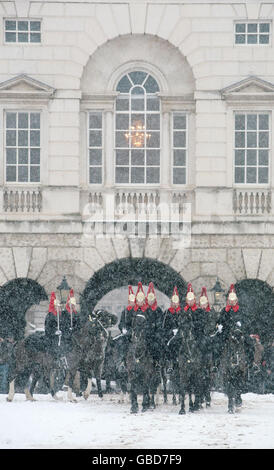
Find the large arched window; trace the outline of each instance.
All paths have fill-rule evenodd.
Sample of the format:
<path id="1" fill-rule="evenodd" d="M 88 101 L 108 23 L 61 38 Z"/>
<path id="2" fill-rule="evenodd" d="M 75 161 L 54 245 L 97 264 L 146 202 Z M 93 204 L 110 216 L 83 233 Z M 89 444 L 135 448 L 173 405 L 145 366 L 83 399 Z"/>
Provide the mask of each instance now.
<path id="1" fill-rule="evenodd" d="M 115 125 L 115 184 L 160 184 L 160 100 L 158 96 L 159 88 L 157 81 L 149 74 L 143 71 L 132 71 L 123 76 L 120 80 L 116 88 L 119 94 L 116 100 Z"/>

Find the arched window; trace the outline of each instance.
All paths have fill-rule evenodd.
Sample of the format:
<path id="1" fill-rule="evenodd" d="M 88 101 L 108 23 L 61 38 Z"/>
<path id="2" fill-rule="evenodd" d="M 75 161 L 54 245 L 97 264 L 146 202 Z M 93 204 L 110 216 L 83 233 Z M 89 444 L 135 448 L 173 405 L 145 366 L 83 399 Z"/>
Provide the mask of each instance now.
<path id="1" fill-rule="evenodd" d="M 116 100 L 115 125 L 115 184 L 160 184 L 160 98 L 158 97 L 159 87 L 157 81 L 149 74 L 143 71 L 132 71 L 123 76 L 120 80 L 116 88 L 119 94 Z"/>

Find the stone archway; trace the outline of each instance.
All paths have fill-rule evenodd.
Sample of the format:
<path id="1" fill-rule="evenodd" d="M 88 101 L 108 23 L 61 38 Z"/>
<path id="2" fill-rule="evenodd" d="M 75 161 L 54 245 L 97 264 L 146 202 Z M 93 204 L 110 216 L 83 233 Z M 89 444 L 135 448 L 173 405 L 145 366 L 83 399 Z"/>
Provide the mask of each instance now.
<path id="1" fill-rule="evenodd" d="M 140 280 L 146 286 L 150 281 L 154 283 L 155 288 L 162 292 L 169 297 L 171 297 L 174 286 L 177 286 L 181 299 L 186 295 L 187 285 L 186 281 L 173 269 L 169 266 L 156 260 L 148 258 L 124 258 L 107 264 L 95 273 L 92 278 L 88 281 L 84 290 L 80 297 L 81 313 L 84 316 L 91 312 L 102 297 L 112 290 L 129 285 L 137 285 Z"/>
<path id="2" fill-rule="evenodd" d="M 259 334 L 262 343 L 264 344 L 272 342 L 274 337 L 273 330 L 274 332 L 274 295 L 273 290 L 266 282 L 256 279 L 245 279 L 235 283 L 235 289 L 239 300 L 239 304 L 241 307 L 243 325 L 248 334 Z"/>
<path id="3" fill-rule="evenodd" d="M 48 300 L 47 294 L 44 288 L 40 284 L 33 280 L 28 278 L 18 278 L 7 282 L 7 283 L 0 287 L 0 335 L 6 336 L 13 334 L 16 340 L 20 339 L 24 337 L 26 323 L 25 319 L 25 315 L 28 309 L 34 304 L 38 304 L 42 301 Z"/>

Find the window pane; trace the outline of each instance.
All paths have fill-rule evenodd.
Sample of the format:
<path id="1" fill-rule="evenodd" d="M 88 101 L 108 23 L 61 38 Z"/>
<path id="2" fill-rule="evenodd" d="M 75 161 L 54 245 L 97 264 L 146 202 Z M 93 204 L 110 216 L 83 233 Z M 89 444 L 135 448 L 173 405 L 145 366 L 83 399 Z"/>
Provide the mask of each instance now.
<path id="1" fill-rule="evenodd" d="M 245 171 L 243 167 L 235 167 L 235 183 L 242 183 L 246 182 L 244 180 Z"/>
<path id="2" fill-rule="evenodd" d="M 186 133 L 183 131 L 174 131 L 174 139 L 173 143 L 174 147 L 185 147 L 186 145 Z"/>
<path id="3" fill-rule="evenodd" d="M 152 167 L 146 169 L 146 173 L 147 183 L 156 184 L 160 182 L 160 170 L 158 166 L 158 168 Z"/>
<path id="4" fill-rule="evenodd" d="M 269 23 L 260 23 L 259 26 L 259 31 L 262 32 L 269 32 L 270 30 L 269 25 L 270 27 Z"/>
<path id="5" fill-rule="evenodd" d="M 132 167 L 131 170 L 131 182 L 137 184 L 144 183 L 144 167 Z"/>
<path id="6" fill-rule="evenodd" d="M 89 182 L 92 184 L 101 184 L 102 182 L 102 172 L 101 167 L 90 167 L 89 172 L 89 177 L 90 175 Z"/>
<path id="7" fill-rule="evenodd" d="M 10 32 L 6 32 L 5 35 L 5 41 L 8 42 L 16 42 L 16 33 Z"/>
<path id="8" fill-rule="evenodd" d="M 30 163 L 33 164 L 40 164 L 40 149 L 38 148 L 31 148 L 30 151 Z"/>
<path id="9" fill-rule="evenodd" d="M 7 148 L 6 151 L 6 160 L 7 164 L 16 164 L 16 149 L 14 148 Z"/>
<path id="10" fill-rule="evenodd" d="M 147 129 L 152 130 L 159 130 L 160 128 L 160 115 L 158 114 L 148 114 L 147 117 Z"/>
<path id="11" fill-rule="evenodd" d="M 238 33 L 244 33 L 246 29 L 246 24 L 244 23 L 239 24 L 241 23 L 237 24 L 236 25 L 235 31 Z"/>
<path id="12" fill-rule="evenodd" d="M 247 181 L 245 182 L 250 183 L 256 183 L 256 166 L 255 168 L 253 167 L 247 167 Z"/>
<path id="13" fill-rule="evenodd" d="M 144 81 L 147 75 L 147 73 L 146 72 L 138 71 L 133 71 L 135 72 L 130 72 L 129 75 L 131 79 L 134 84 L 135 85 L 139 84 L 141 85 Z"/>
<path id="14" fill-rule="evenodd" d="M 266 167 L 259 167 L 258 174 L 258 183 L 268 183 L 268 168 Z"/>
<path id="15" fill-rule="evenodd" d="M 129 151 L 127 150 L 116 150 L 116 165 L 128 165 L 129 163 Z"/>
<path id="16" fill-rule="evenodd" d="M 174 150 L 174 166 L 185 166 L 186 164 L 186 151 L 184 150 Z"/>
<path id="17" fill-rule="evenodd" d="M 6 169 L 6 181 L 9 182 L 15 182 L 16 180 L 16 166 L 7 166 Z"/>
<path id="18" fill-rule="evenodd" d="M 256 147 L 257 145 L 257 133 L 255 132 L 247 132 L 247 147 L 252 148 L 252 147 Z"/>
<path id="19" fill-rule="evenodd" d="M 89 164 L 92 165 L 101 165 L 102 163 L 102 150 L 100 149 L 90 149 L 89 152 Z"/>
<path id="20" fill-rule="evenodd" d="M 250 33 L 256 33 L 257 31 L 257 23 L 250 23 L 247 25 L 248 27 L 247 31 Z"/>
<path id="21" fill-rule="evenodd" d="M 102 132 L 98 130 L 99 131 L 93 130 L 95 131 L 89 131 L 89 146 L 92 147 L 101 147 L 102 145 Z"/>
<path id="22" fill-rule="evenodd" d="M 126 75 L 122 77 L 122 78 L 119 82 L 117 86 L 116 90 L 122 93 L 129 93 L 130 90 L 132 86 L 132 84 L 127 76 Z"/>
<path id="23" fill-rule="evenodd" d="M 268 150 L 259 150 L 259 165 L 268 165 Z"/>
<path id="24" fill-rule="evenodd" d="M 131 151 L 131 165 L 142 166 L 144 165 L 144 150 L 138 150 L 136 149 Z"/>
<path id="25" fill-rule="evenodd" d="M 266 149 L 269 145 L 269 133 L 267 132 L 259 132 L 259 147 L 263 148 L 266 147 Z"/>
<path id="26" fill-rule="evenodd" d="M 257 151 L 255 150 L 247 150 L 247 157 L 246 161 L 247 165 L 251 165 L 252 166 L 257 164 Z"/>
<path id="27" fill-rule="evenodd" d="M 184 168 L 174 168 L 173 171 L 173 184 L 185 184 L 186 182 L 186 169 Z"/>
<path id="28" fill-rule="evenodd" d="M 131 117 L 131 126 L 135 128 L 137 130 L 142 130 L 144 129 L 145 119 L 144 114 L 132 114 Z"/>
<path id="29" fill-rule="evenodd" d="M 14 130 L 7 130 L 6 133 L 6 145 L 9 146 L 16 146 L 16 131 Z"/>
<path id="30" fill-rule="evenodd" d="M 129 168 L 127 167 L 116 167 L 116 183 L 129 183 Z"/>
<path id="31" fill-rule="evenodd" d="M 24 43 L 28 42 L 28 33 L 18 33 L 18 42 L 26 42 Z"/>
<path id="32" fill-rule="evenodd" d="M 247 37 L 247 43 L 250 44 L 257 44 L 257 35 L 255 34 L 248 34 Z"/>
<path id="33" fill-rule="evenodd" d="M 268 130 L 269 128 L 269 115 L 267 114 L 260 114 L 259 117 L 259 129 L 262 130 Z"/>
<path id="34" fill-rule="evenodd" d="M 27 182 L 28 180 L 28 166 L 18 166 L 18 181 L 21 182 Z"/>
<path id="35" fill-rule="evenodd" d="M 19 130 L 18 133 L 18 145 L 21 146 L 28 146 L 28 131 L 23 130 Z"/>
<path id="36" fill-rule="evenodd" d="M 18 21 L 18 30 L 21 31 L 28 31 L 28 21 Z"/>
<path id="37" fill-rule="evenodd" d="M 92 129 L 101 129 L 102 127 L 102 114 L 100 113 L 89 113 L 89 128 Z"/>
<path id="38" fill-rule="evenodd" d="M 128 147 L 129 145 L 129 140 L 126 138 L 125 133 L 126 132 L 116 132 L 116 147 Z"/>
<path id="39" fill-rule="evenodd" d="M 119 111 L 125 111 L 129 110 L 129 100 L 128 98 L 120 97 L 116 99 L 116 110 Z"/>
<path id="40" fill-rule="evenodd" d="M 41 22 L 39 21 L 30 21 L 30 31 L 40 31 L 41 26 Z"/>
<path id="41" fill-rule="evenodd" d="M 248 114 L 247 117 L 247 129 L 250 130 L 257 130 L 257 115 L 255 114 Z"/>
<path id="42" fill-rule="evenodd" d="M 40 114 L 38 113 L 30 113 L 30 128 L 33 129 L 40 129 Z"/>
<path id="43" fill-rule="evenodd" d="M 30 131 L 30 145 L 33 146 L 39 147 L 40 145 L 40 131 Z"/>
<path id="44" fill-rule="evenodd" d="M 262 44 L 269 44 L 269 35 L 259 35 L 259 43 Z"/>
<path id="45" fill-rule="evenodd" d="M 18 113 L 18 128 L 25 129 L 29 128 L 28 127 L 28 117 L 29 117 L 28 113 Z"/>
<path id="46" fill-rule="evenodd" d="M 244 35 L 236 34 L 235 39 L 235 43 L 238 44 L 245 44 L 246 40 L 246 36 Z"/>
<path id="47" fill-rule="evenodd" d="M 245 151 L 243 150 L 235 150 L 235 165 L 245 165 Z"/>
<path id="48" fill-rule="evenodd" d="M 160 165 L 160 150 L 147 150 L 147 155 L 146 153 L 147 161 L 147 165 Z"/>
<path id="49" fill-rule="evenodd" d="M 30 169 L 30 182 L 39 182 L 40 180 L 40 167 L 38 166 L 31 166 Z"/>
<path id="50" fill-rule="evenodd" d="M 235 116 L 235 129 L 238 130 L 244 130 L 245 128 L 245 115 L 238 114 L 236 115 Z"/>
<path id="51" fill-rule="evenodd" d="M 39 33 L 30 33 L 30 42 L 33 43 L 40 43 L 41 41 L 41 34 Z"/>
<path id="52" fill-rule="evenodd" d="M 116 129 L 129 130 L 129 114 L 116 114 Z"/>
<path id="53" fill-rule="evenodd" d="M 160 109 L 160 101 L 158 97 L 148 97 L 147 100 L 147 110 L 150 111 L 159 111 Z"/>
<path id="54" fill-rule="evenodd" d="M 153 77 L 149 75 L 147 79 L 144 84 L 144 88 L 146 89 L 147 93 L 155 93 L 160 91 L 159 88 L 159 87 L 156 81 Z"/>
<path id="55" fill-rule="evenodd" d="M 187 116 L 183 115 L 174 114 L 173 119 L 173 128 L 176 129 L 186 129 L 186 117 Z"/>
<path id="56" fill-rule="evenodd" d="M 144 110 L 144 99 L 143 97 L 141 98 L 132 98 L 131 101 L 131 107 L 133 111 L 140 111 Z"/>
<path id="57" fill-rule="evenodd" d="M 158 132 L 151 132 L 149 137 L 145 140 L 147 140 L 146 144 L 148 148 L 159 148 L 160 146 L 160 133 Z"/>
<path id="58" fill-rule="evenodd" d="M 18 163 L 21 164 L 28 164 L 28 148 L 19 148 L 18 151 Z"/>
<path id="59" fill-rule="evenodd" d="M 7 128 L 11 128 L 15 129 L 16 127 L 16 113 L 7 113 L 6 116 L 6 126 Z"/>
<path id="60" fill-rule="evenodd" d="M 12 31 L 16 30 L 16 21 L 10 20 L 6 20 L 5 23 L 5 29 L 10 31 L 11 29 Z"/>

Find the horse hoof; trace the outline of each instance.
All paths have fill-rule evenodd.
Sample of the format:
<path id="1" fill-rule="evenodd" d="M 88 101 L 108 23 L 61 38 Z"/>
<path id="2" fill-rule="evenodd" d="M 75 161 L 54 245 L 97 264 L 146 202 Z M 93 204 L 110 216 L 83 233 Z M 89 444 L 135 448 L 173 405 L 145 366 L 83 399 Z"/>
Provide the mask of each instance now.
<path id="1" fill-rule="evenodd" d="M 89 396 L 89 394 L 84 393 L 83 396 L 85 400 L 87 400 Z"/>
<path id="2" fill-rule="evenodd" d="M 228 409 L 228 413 L 233 414 L 234 414 L 234 413 L 233 409 Z"/>
<path id="3" fill-rule="evenodd" d="M 130 411 L 132 415 L 133 414 L 137 414 L 138 412 L 138 407 L 132 407 Z"/>
<path id="4" fill-rule="evenodd" d="M 8 402 L 12 402 L 13 400 L 14 399 L 6 398 L 7 403 Z"/>
<path id="5" fill-rule="evenodd" d="M 185 409 L 181 409 L 179 412 L 180 415 L 182 415 L 186 414 Z"/>

